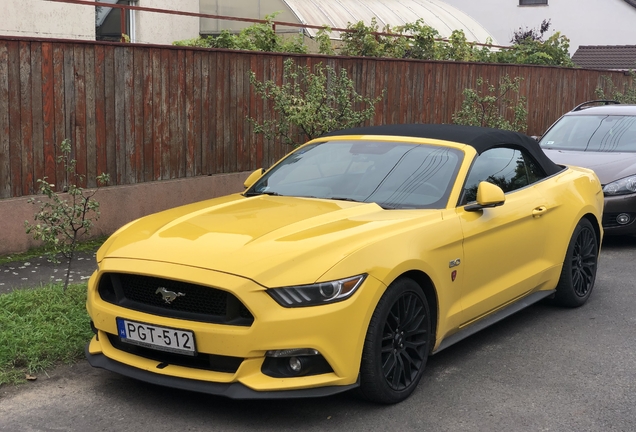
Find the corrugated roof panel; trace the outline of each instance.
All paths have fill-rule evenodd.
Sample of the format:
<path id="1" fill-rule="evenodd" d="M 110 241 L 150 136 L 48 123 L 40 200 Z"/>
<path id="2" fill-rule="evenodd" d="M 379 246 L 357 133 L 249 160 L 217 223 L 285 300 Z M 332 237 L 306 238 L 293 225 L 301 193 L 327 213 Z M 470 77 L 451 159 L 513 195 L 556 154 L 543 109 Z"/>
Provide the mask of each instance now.
<path id="1" fill-rule="evenodd" d="M 468 40 L 483 43 L 489 38 L 496 44 L 496 40 L 475 20 L 458 9 L 439 0 L 282 0 L 302 23 L 313 25 L 326 25 L 339 28 L 346 28 L 348 24 L 363 21 L 368 25 L 374 16 L 381 29 L 387 24 L 393 27 L 415 22 L 420 18 L 428 25 L 436 29 L 442 37 L 449 37 L 454 30 L 463 30 Z M 308 29 L 310 35 L 315 37 L 316 30 Z"/>

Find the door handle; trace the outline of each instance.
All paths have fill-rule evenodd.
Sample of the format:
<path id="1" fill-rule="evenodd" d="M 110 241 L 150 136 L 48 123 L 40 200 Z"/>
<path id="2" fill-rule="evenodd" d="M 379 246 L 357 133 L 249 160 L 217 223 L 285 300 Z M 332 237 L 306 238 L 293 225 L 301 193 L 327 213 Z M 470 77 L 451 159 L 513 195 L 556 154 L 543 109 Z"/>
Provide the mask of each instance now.
<path id="1" fill-rule="evenodd" d="M 540 206 L 533 209 L 532 214 L 534 218 L 538 218 L 540 217 L 547 212 L 547 207 L 543 206 Z"/>

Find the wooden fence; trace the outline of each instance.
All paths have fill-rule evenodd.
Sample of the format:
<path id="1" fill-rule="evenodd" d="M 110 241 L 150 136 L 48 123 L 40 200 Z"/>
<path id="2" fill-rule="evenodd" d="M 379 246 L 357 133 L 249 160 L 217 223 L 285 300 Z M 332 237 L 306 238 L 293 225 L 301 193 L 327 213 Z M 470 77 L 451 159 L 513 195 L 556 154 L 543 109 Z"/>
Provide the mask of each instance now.
<path id="1" fill-rule="evenodd" d="M 37 180 L 46 176 L 51 183 L 64 184 L 64 170 L 56 161 L 61 140 L 71 139 L 79 173 L 86 176 L 88 187 L 95 186 L 95 176 L 103 172 L 111 174 L 112 186 L 250 170 L 270 165 L 291 149 L 268 141 L 260 135 L 255 135 L 247 118 L 268 119 L 273 115 L 272 108 L 255 94 L 249 82 L 249 71 L 254 71 L 259 80 L 281 80 L 284 59 L 289 58 L 302 65 L 328 64 L 336 69 L 345 68 L 361 93 L 376 97 L 386 88 L 386 94 L 370 124 L 397 123 L 451 123 L 453 113 L 461 107 L 463 89 L 476 86 L 478 76 L 494 84 L 503 76 L 523 77 L 520 95 L 528 99 L 528 134 L 540 134 L 557 118 L 578 103 L 594 98 L 597 86 L 605 87 L 603 76 L 610 76 L 618 86 L 630 79 L 620 72 L 510 65 L 277 54 L 160 46 L 1 37 L 0 42 L 0 199 L 33 194 L 37 189 Z"/>

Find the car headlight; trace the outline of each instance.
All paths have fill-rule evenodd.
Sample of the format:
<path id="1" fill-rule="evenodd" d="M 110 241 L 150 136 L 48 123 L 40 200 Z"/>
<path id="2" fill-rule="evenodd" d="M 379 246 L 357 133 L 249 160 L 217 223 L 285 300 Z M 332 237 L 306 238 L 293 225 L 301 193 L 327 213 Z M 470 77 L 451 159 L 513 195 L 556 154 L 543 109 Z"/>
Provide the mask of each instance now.
<path id="1" fill-rule="evenodd" d="M 609 195 L 621 195 L 635 193 L 636 191 L 636 175 L 634 176 L 626 177 L 622 179 L 617 180 L 608 184 L 604 186 L 603 190 L 604 194 Z"/>
<path id="2" fill-rule="evenodd" d="M 326 304 L 341 301 L 349 297 L 355 292 L 365 279 L 367 275 L 359 275 L 344 279 L 307 285 L 273 288 L 267 290 L 268 294 L 283 307 L 302 307 Z"/>

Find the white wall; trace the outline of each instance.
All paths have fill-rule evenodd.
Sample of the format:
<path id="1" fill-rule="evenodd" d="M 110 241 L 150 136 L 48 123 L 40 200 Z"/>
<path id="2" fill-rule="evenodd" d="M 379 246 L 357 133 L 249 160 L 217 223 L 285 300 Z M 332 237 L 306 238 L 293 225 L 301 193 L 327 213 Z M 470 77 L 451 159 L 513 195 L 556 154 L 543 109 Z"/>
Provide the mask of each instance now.
<path id="1" fill-rule="evenodd" d="M 570 39 L 570 54 L 574 53 L 579 45 L 636 45 L 636 8 L 621 0 L 548 0 L 549 5 L 525 6 L 518 6 L 519 0 L 442 0 L 445 2 L 462 10 L 474 18 L 496 37 L 501 45 L 508 45 L 514 33 L 519 27 L 538 28 L 543 19 L 551 19 L 551 25 L 548 36 L 558 31 Z"/>
<path id="2" fill-rule="evenodd" d="M 300 21 L 292 12 L 283 1 L 279 0 L 200 0 L 200 7 L 201 13 L 213 15 L 258 19 L 265 19 L 266 15 L 270 15 L 274 13 L 280 13 L 275 17 L 275 21 L 290 22 L 296 23 Z M 213 34 L 224 30 L 237 31 L 253 25 L 253 23 L 247 22 L 223 20 L 218 20 L 201 18 L 201 33 L 206 34 Z M 277 32 L 287 31 L 294 32 L 299 32 L 299 28 L 294 28 L 277 26 Z"/>
<path id="3" fill-rule="evenodd" d="M 90 40 L 95 38 L 95 11 L 92 7 L 59 3 L 42 0 L 0 0 L 0 35 L 71 39 L 86 39 Z"/>
<path id="4" fill-rule="evenodd" d="M 0 0 L 0 35 L 52 38 L 95 40 L 95 8 L 90 6 L 68 4 L 41 0 Z M 193 38 L 199 36 L 199 18 L 140 11 L 134 11 L 134 42 L 160 44 L 172 44 L 173 41 Z M 199 13 L 199 0 L 139 0 L 136 5 L 146 7 L 183 11 Z"/>
<path id="5" fill-rule="evenodd" d="M 168 45 L 175 41 L 194 38 L 199 36 L 199 18 L 141 11 L 134 11 L 135 30 L 134 35 L 133 42 L 144 43 L 161 44 Z M 199 13 L 199 0 L 139 0 L 136 6 L 149 7 L 153 8 L 175 10 L 189 12 Z"/>

